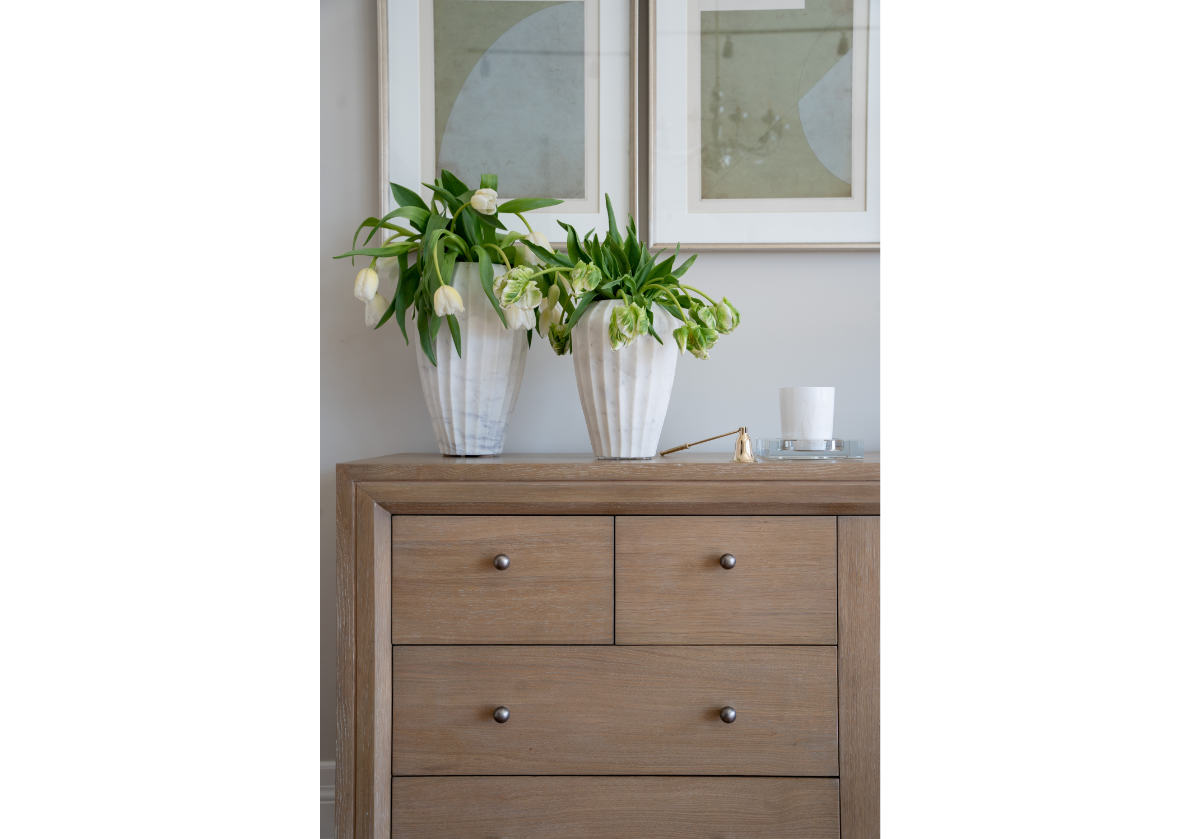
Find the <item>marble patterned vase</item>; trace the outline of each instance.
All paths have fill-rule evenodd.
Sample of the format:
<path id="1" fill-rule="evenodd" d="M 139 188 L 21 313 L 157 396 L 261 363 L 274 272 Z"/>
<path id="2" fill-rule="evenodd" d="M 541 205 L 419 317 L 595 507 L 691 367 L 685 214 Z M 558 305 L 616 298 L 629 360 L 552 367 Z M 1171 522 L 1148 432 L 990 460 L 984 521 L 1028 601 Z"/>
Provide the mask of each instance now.
<path id="1" fill-rule="evenodd" d="M 501 322 L 481 286 L 477 263 L 456 263 L 453 286 L 463 297 L 465 311 L 458 315 L 461 331 L 461 358 L 457 353 L 447 324 L 443 323 L 437 334 L 435 350 L 438 364 L 434 367 L 416 340 L 418 373 L 428 410 L 442 455 L 455 456 L 496 455 L 502 451 L 509 422 L 522 381 L 528 349 L 526 330 L 507 330 Z M 496 270 L 497 278 L 505 273 L 502 267 Z"/>
<path id="2" fill-rule="evenodd" d="M 644 459 L 655 457 L 672 389 L 679 352 L 671 333 L 679 323 L 659 306 L 654 309 L 655 329 L 665 341 L 661 345 L 650 335 L 641 336 L 619 350 L 613 350 L 609 342 L 608 329 L 611 310 L 623 303 L 615 299 L 592 304 L 572 330 L 572 353 L 577 386 L 594 456 L 603 459 Z"/>

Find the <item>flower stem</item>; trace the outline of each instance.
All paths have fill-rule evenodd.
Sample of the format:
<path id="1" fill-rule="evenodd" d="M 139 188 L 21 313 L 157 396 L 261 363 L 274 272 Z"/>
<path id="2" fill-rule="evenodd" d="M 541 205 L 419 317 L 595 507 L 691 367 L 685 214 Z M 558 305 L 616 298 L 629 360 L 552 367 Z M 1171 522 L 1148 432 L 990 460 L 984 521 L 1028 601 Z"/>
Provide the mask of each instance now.
<path id="1" fill-rule="evenodd" d="M 535 232 L 530 224 L 522 213 L 515 213 L 518 217 L 526 226 L 531 234 Z"/>
<path id="2" fill-rule="evenodd" d="M 695 292 L 709 301 L 713 306 L 717 305 L 717 301 L 698 289 L 686 285 L 680 284 L 680 287 L 689 291 Z"/>
<path id="3" fill-rule="evenodd" d="M 462 213 L 469 205 L 469 203 L 463 203 L 460 207 L 452 216 L 450 221 L 448 225 L 448 229 L 452 230 L 455 221 L 460 213 Z"/>
<path id="4" fill-rule="evenodd" d="M 493 243 L 489 243 L 486 247 L 490 247 L 498 253 L 505 264 L 507 269 L 511 271 L 512 267 L 502 249 Z"/>

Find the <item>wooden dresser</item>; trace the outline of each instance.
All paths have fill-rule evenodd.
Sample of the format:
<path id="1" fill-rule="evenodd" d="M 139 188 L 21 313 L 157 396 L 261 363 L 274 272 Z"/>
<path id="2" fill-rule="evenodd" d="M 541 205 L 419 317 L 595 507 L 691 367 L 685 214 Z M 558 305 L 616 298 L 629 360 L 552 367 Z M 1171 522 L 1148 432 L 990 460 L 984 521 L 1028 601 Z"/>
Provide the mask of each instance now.
<path id="1" fill-rule="evenodd" d="M 878 704 L 879 461 L 731 463 L 726 455 L 685 454 L 648 462 L 599 462 L 582 455 L 458 459 L 427 455 L 396 455 L 337 466 L 338 679 L 336 795 L 337 837 L 440 839 L 695 839 L 723 837 L 862 839 L 879 835 Z"/>

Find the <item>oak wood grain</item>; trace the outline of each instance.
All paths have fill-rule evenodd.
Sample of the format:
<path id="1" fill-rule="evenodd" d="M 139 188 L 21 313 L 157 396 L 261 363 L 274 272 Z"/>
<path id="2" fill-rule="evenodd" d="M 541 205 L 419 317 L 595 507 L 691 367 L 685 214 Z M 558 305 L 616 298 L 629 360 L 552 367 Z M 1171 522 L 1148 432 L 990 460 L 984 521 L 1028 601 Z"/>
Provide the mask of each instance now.
<path id="1" fill-rule="evenodd" d="M 389 787 L 391 747 L 390 597 L 391 516 L 367 495 L 356 492 L 355 507 L 356 607 L 354 781 L 354 836 L 378 839 L 388 836 L 390 818 Z"/>
<path id="2" fill-rule="evenodd" d="M 880 461 L 878 453 L 859 460 L 768 461 L 749 464 L 731 462 L 732 444 L 720 452 L 685 452 L 643 461 L 601 461 L 588 454 L 506 454 L 494 457 L 476 458 L 446 457 L 434 454 L 396 454 L 339 464 L 355 481 L 495 481 L 514 482 L 537 481 L 660 481 L 678 482 L 705 481 L 879 481 Z M 663 441 L 664 447 L 687 441 Z"/>
<path id="3" fill-rule="evenodd" d="M 619 517 L 616 521 L 616 642 L 622 644 L 833 644 L 837 642 L 837 521 L 831 517 L 736 516 L 732 517 L 645 517 Z M 724 569 L 718 560 L 726 552 L 737 558 L 733 569 Z"/>
<path id="4" fill-rule="evenodd" d="M 648 774 L 833 776 L 837 774 L 836 651 L 831 647 L 641 647 L 399 646 L 394 648 L 393 773 L 399 775 L 486 774 Z M 508 706 L 512 717 L 502 725 L 491 719 L 494 707 Z M 738 710 L 733 724 L 722 723 L 718 711 L 727 704 Z"/>
<path id="5" fill-rule="evenodd" d="M 394 514 L 605 515 L 811 515 L 876 514 L 879 510 L 879 486 L 877 482 L 829 481 L 682 481 L 577 481 L 484 482 L 480 481 L 362 482 L 357 485 Z"/>
<path id="6" fill-rule="evenodd" d="M 876 839 L 880 836 L 879 765 L 880 734 L 879 729 L 879 600 L 880 522 L 877 517 L 843 517 L 838 520 L 839 550 L 839 678 L 841 811 L 843 839 Z"/>
<path id="7" fill-rule="evenodd" d="M 345 469 L 339 465 L 336 471 L 336 603 L 337 646 L 336 651 L 337 691 L 335 733 L 335 834 L 347 838 L 354 835 L 355 755 L 355 691 L 356 665 L 355 658 L 356 636 L 355 623 L 356 601 L 355 587 L 356 575 L 354 540 L 355 486 Z"/>
<path id="8" fill-rule="evenodd" d="M 838 839 L 838 780 L 833 778 L 587 777 L 394 778 L 392 836 L 396 839 L 489 839 L 503 835 L 525 839 L 628 839 L 633 836 L 660 839 L 703 839 L 711 837 Z"/>
<path id="9" fill-rule="evenodd" d="M 396 516 L 393 521 L 392 552 L 392 639 L 394 643 L 486 644 L 613 643 L 613 521 L 611 517 L 483 516 Z M 509 568 L 496 570 L 492 561 L 501 552 L 510 558 Z"/>

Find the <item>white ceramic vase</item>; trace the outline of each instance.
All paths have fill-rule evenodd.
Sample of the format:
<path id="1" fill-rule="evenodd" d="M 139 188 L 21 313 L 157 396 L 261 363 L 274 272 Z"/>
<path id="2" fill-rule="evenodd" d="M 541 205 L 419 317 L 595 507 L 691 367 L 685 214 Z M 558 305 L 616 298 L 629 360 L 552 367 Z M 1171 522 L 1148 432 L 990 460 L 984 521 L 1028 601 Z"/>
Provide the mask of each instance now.
<path id="1" fill-rule="evenodd" d="M 650 335 L 640 336 L 620 350 L 613 350 L 609 342 L 608 329 L 611 310 L 623 303 L 615 299 L 592 304 L 571 331 L 572 353 L 577 386 L 594 455 L 603 459 L 642 459 L 655 457 L 671 393 L 679 352 L 671 333 L 679 323 L 659 306 L 654 308 L 655 329 L 665 342 L 661 345 Z"/>
<path id="2" fill-rule="evenodd" d="M 438 364 L 434 367 L 416 340 L 418 372 L 428 411 L 443 455 L 460 456 L 495 455 L 502 452 L 508 425 L 522 381 L 528 349 L 526 330 L 509 330 L 504 327 L 481 286 L 477 264 L 459 262 L 456 266 L 452 285 L 463 297 L 465 311 L 457 316 L 461 330 L 461 356 L 456 352 L 448 325 L 443 322 L 437 334 L 435 350 Z M 504 268 L 498 268 L 495 276 L 503 276 Z"/>

